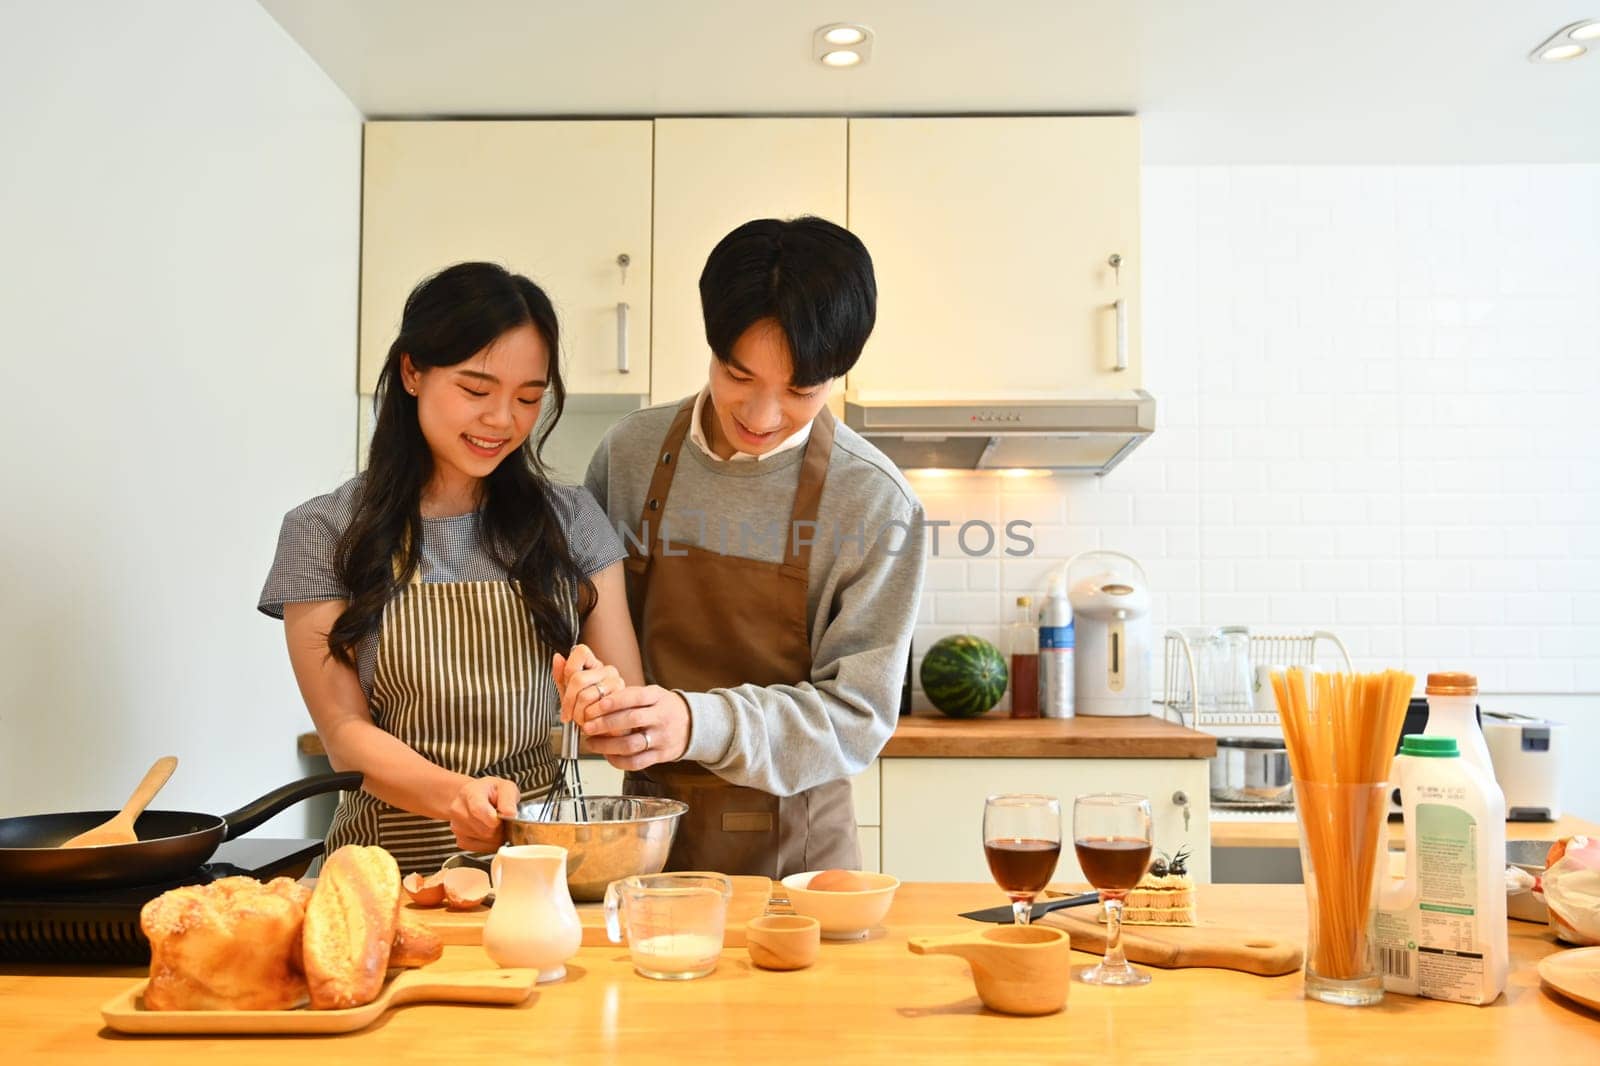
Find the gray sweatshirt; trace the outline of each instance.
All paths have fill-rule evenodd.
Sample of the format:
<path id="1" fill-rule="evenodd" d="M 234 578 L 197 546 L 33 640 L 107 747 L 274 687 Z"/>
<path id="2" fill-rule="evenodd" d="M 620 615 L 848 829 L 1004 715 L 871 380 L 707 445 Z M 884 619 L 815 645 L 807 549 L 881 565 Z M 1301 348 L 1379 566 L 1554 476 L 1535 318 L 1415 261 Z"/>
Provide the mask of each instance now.
<path id="1" fill-rule="evenodd" d="M 887 457 L 849 428 L 838 424 L 815 529 L 808 583 L 807 621 L 813 660 L 810 678 L 795 685 L 745 685 L 686 695 L 693 721 L 686 760 L 699 763 L 731 782 L 784 796 L 861 771 L 878 755 L 897 724 L 899 699 L 917 611 L 926 553 L 922 506 Z M 717 462 L 686 441 L 661 523 L 649 536 L 747 558 L 781 563 L 804 448 L 796 448 L 760 462 Z M 591 461 L 585 482 L 628 544 L 638 544 L 644 499 L 662 443 L 679 403 L 673 402 L 631 413 L 608 432 Z"/>

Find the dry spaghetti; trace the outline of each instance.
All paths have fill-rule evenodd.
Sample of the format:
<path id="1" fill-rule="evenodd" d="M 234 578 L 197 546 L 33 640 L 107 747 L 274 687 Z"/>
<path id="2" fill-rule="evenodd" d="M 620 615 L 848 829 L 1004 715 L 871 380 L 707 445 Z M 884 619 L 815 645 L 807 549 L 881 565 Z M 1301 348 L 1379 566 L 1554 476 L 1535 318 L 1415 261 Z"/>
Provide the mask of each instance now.
<path id="1" fill-rule="evenodd" d="M 1321 976 L 1344 980 L 1366 976 L 1368 969 L 1368 926 L 1373 898 L 1374 876 L 1386 817 L 1388 780 L 1414 678 L 1401 671 L 1354 675 L 1315 673 L 1296 668 L 1272 674 L 1310 867 L 1304 875 L 1313 895 L 1316 920 L 1308 950 L 1309 967 Z"/>

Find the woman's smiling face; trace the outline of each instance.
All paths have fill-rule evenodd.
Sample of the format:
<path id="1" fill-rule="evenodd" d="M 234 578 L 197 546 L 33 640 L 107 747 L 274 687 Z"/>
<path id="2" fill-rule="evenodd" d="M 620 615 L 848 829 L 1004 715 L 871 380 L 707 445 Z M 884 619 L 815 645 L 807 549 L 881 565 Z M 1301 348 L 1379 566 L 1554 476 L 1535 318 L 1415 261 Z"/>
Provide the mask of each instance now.
<path id="1" fill-rule="evenodd" d="M 809 387 L 792 387 L 793 362 L 785 335 L 775 319 L 762 319 L 749 326 L 733 345 L 727 363 L 712 357 L 708 384 L 713 411 L 706 430 L 713 450 L 724 459 L 736 452 L 759 456 L 771 450 L 812 420 L 827 402 L 831 383 L 825 382 Z"/>
<path id="2" fill-rule="evenodd" d="M 402 370 L 403 385 L 417 397 L 419 424 L 435 461 L 435 480 L 476 482 L 487 476 L 508 456 L 520 449 L 536 425 L 548 380 L 549 354 L 541 334 L 531 323 L 510 329 L 470 358 L 452 366 L 418 369 L 406 357 Z"/>

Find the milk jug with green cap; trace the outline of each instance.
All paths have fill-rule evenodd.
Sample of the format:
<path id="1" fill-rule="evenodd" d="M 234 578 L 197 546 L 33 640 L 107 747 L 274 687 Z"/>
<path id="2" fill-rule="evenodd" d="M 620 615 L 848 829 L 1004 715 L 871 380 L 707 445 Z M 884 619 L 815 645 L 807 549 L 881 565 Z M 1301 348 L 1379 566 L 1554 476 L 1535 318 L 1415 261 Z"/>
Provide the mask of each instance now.
<path id="1" fill-rule="evenodd" d="M 1383 887 L 1375 938 L 1386 991 L 1478 1005 L 1492 1003 L 1504 989 L 1509 963 L 1505 888 L 1505 802 L 1495 779 L 1464 759 L 1454 736 L 1407 735 L 1395 763 L 1405 820 L 1405 877 Z"/>

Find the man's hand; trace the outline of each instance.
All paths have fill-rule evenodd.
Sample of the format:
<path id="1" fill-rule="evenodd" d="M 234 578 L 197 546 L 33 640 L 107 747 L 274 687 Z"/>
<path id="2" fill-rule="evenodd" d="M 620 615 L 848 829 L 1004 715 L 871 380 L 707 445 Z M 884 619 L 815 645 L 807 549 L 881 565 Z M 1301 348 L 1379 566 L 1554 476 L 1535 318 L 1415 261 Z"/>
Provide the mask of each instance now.
<path id="1" fill-rule="evenodd" d="M 658 686 L 627 686 L 617 669 L 602 664 L 589 648 L 578 643 L 568 656 L 553 656 L 553 675 L 562 694 L 561 719 L 578 722 L 589 750 L 605 756 L 612 766 L 635 771 L 658 763 L 678 761 L 686 753 L 690 732 L 690 716 L 686 701 L 676 693 Z"/>
<path id="2" fill-rule="evenodd" d="M 690 734 L 690 715 L 686 701 L 674 691 L 653 685 L 638 687 L 626 687 L 589 705 L 582 727 L 589 749 L 605 756 L 610 764 L 623 770 L 638 770 L 658 763 L 679 761 L 686 752 Z"/>

